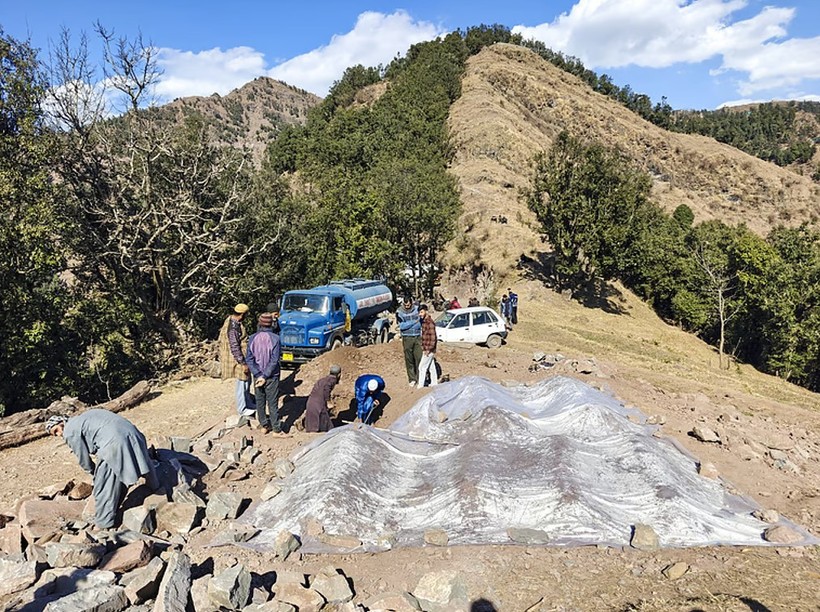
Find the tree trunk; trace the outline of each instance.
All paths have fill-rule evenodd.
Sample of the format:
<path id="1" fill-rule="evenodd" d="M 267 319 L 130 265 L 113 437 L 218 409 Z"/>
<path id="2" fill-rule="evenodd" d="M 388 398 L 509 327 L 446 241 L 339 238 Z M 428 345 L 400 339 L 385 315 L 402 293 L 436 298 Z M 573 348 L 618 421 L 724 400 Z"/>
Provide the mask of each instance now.
<path id="1" fill-rule="evenodd" d="M 69 403 L 58 401 L 47 408 L 29 410 L 0 420 L 0 450 L 21 445 L 47 436 L 44 427 L 45 421 L 50 417 L 58 414 L 69 417 L 82 413 L 90 408 L 80 403 Z M 116 399 L 92 407 L 104 409 L 117 413 L 139 404 L 148 394 L 150 390 L 150 384 L 146 381 L 141 381 Z"/>

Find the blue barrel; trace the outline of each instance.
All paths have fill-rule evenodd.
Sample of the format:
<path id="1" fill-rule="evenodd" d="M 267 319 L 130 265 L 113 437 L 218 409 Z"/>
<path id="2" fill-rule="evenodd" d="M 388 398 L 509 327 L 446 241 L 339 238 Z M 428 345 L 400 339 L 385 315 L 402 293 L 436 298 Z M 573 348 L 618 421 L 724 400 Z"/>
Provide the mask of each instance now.
<path id="1" fill-rule="evenodd" d="M 359 279 L 343 279 L 345 280 L 332 281 L 329 285 L 313 288 L 317 291 L 328 291 L 342 293 L 349 309 L 352 320 L 363 320 L 389 309 L 393 301 L 393 294 L 387 286 L 377 280 Z"/>

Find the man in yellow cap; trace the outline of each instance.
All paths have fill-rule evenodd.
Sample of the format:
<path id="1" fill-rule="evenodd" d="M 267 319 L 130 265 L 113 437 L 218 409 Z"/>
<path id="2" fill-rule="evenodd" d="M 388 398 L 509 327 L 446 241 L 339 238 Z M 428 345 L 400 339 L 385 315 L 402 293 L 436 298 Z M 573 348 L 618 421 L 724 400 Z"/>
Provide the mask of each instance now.
<path id="1" fill-rule="evenodd" d="M 253 416 L 256 412 L 254 395 L 251 390 L 251 383 L 249 371 L 245 358 L 248 336 L 243 324 L 244 319 L 249 308 L 245 303 L 239 303 L 234 308 L 233 312 L 226 319 L 220 332 L 220 354 L 221 376 L 222 380 L 235 379 L 235 395 L 238 414 L 245 416 Z"/>

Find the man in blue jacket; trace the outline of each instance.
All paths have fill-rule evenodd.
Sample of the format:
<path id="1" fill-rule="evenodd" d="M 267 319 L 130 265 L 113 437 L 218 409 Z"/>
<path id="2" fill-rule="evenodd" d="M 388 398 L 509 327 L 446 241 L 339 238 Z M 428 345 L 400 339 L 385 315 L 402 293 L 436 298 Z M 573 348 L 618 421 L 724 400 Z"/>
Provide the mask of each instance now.
<path id="1" fill-rule="evenodd" d="M 401 334 L 406 369 L 410 387 L 416 387 L 419 381 L 419 365 L 422 355 L 422 351 L 420 338 L 421 332 L 421 323 L 417 304 L 414 304 L 411 296 L 404 296 L 403 305 L 396 312 L 399 330 Z"/>
<path id="2" fill-rule="evenodd" d="M 379 400 L 382 392 L 385 388 L 385 382 L 380 376 L 373 374 L 365 374 L 358 377 L 355 382 L 354 387 L 357 404 L 357 417 L 363 424 L 367 424 L 373 411 L 375 402 Z"/>
<path id="3" fill-rule="evenodd" d="M 248 343 L 246 362 L 255 380 L 256 407 L 258 426 L 268 432 L 272 431 L 276 434 L 282 434 L 281 423 L 279 419 L 278 404 L 278 396 L 280 373 L 280 337 L 272 331 L 274 317 L 269 313 L 264 313 L 258 316 L 257 332 L 250 336 Z"/>

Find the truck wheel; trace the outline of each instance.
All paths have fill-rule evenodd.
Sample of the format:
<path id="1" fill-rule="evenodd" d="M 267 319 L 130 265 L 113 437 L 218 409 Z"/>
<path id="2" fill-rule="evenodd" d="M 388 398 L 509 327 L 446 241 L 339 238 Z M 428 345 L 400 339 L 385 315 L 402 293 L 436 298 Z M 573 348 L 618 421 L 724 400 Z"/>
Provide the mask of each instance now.
<path id="1" fill-rule="evenodd" d="M 378 344 L 383 344 L 387 342 L 387 330 L 386 328 L 382 328 L 378 336 L 377 341 Z"/>
<path id="2" fill-rule="evenodd" d="M 502 344 L 502 337 L 496 334 L 491 334 L 487 339 L 486 343 L 487 347 L 492 349 L 499 348 Z"/>
<path id="3" fill-rule="evenodd" d="M 341 347 L 342 345 L 342 340 L 339 338 L 335 338 L 332 342 L 330 350 L 332 351 L 337 349 Z"/>

